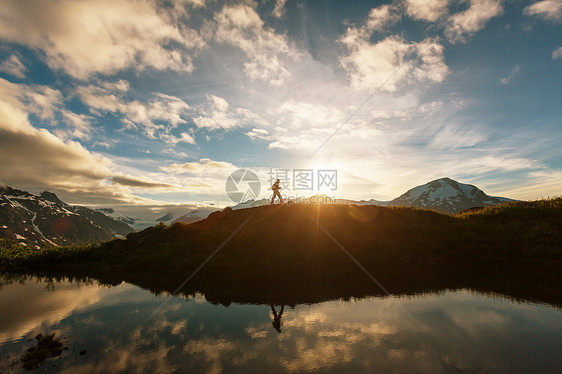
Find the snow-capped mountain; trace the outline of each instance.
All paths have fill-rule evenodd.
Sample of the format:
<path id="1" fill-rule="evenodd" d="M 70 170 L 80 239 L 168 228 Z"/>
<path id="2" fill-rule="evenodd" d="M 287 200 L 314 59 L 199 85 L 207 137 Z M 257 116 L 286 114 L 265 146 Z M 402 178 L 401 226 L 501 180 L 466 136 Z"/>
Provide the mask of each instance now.
<path id="1" fill-rule="evenodd" d="M 170 221 L 174 219 L 174 215 L 171 213 L 166 213 L 165 215 L 160 217 L 155 220 L 158 222 L 166 222 Z"/>
<path id="2" fill-rule="evenodd" d="M 248 208 L 261 206 L 270 204 L 270 200 L 266 198 L 263 198 L 259 200 L 250 199 L 246 201 L 230 207 L 230 208 L 234 210 Z"/>
<path id="3" fill-rule="evenodd" d="M 126 215 L 119 215 L 121 214 L 114 212 L 116 211 L 112 208 L 97 208 L 99 209 L 95 209 L 95 210 L 104 214 L 114 219 L 115 220 L 120 221 L 130 226 L 133 226 L 138 220 L 139 219 L 132 218 Z"/>
<path id="4" fill-rule="evenodd" d="M 190 223 L 199 221 L 208 217 L 212 213 L 221 209 L 213 207 L 203 207 L 191 211 L 184 215 L 174 220 L 172 223 L 180 222 L 185 223 Z"/>
<path id="5" fill-rule="evenodd" d="M 441 178 L 413 188 L 389 203 L 388 206 L 411 206 L 424 209 L 431 209 L 446 213 L 455 214 L 470 208 L 501 204 L 501 203 L 514 200 L 506 198 L 489 196 L 475 186 L 457 182 L 449 178 Z"/>
<path id="6" fill-rule="evenodd" d="M 7 187 L 0 187 L 0 237 L 16 240 L 26 244 L 35 246 L 68 244 L 106 241 L 118 236 L 123 236 L 134 230 L 125 223 L 114 220 L 102 213 L 82 206 L 71 206 L 61 201 L 55 194 L 45 191 L 39 196 L 23 191 Z"/>

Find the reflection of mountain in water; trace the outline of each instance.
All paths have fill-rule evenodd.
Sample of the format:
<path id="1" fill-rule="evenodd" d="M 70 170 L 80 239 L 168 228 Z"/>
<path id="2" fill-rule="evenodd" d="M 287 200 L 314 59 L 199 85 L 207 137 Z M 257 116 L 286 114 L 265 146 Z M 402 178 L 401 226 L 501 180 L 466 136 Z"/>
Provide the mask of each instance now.
<path id="1" fill-rule="evenodd" d="M 352 263 L 342 263 L 336 271 L 328 271 L 320 266 L 300 265 L 297 271 L 284 273 L 273 268 L 259 270 L 218 273 L 203 269 L 198 273 L 178 291 L 176 295 L 187 297 L 201 292 L 209 302 L 227 306 L 234 303 L 294 306 L 340 299 L 347 300 L 364 298 L 374 296 L 379 297 L 409 295 L 440 292 L 447 290 L 469 289 L 480 292 L 496 294 L 513 300 L 545 303 L 562 308 L 562 275 L 556 266 L 549 267 L 539 264 L 496 264 L 479 261 L 456 263 L 426 265 L 413 263 L 394 267 L 372 264 L 365 265 L 367 269 L 389 293 L 382 290 Z M 145 270 L 120 270 L 116 269 L 96 270 L 90 269 L 35 273 L 54 279 L 94 279 L 102 284 L 117 285 L 123 282 L 131 283 L 149 290 L 154 294 L 173 293 L 191 275 L 191 271 L 171 271 L 149 272 Z"/>

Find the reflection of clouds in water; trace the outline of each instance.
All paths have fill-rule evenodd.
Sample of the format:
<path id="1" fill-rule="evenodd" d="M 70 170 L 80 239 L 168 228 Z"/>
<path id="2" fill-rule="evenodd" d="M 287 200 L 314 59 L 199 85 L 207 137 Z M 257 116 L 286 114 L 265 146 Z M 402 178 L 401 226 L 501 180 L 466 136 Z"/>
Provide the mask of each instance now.
<path id="1" fill-rule="evenodd" d="M 94 333 L 102 342 L 103 360 L 82 362 L 85 360 L 73 362 L 69 368 L 59 365 L 63 373 L 83 373 L 125 371 L 143 372 L 151 368 L 163 372 L 173 371 L 173 366 L 166 363 L 167 353 L 174 348 L 163 345 L 139 354 L 139 347 L 153 345 L 154 338 L 163 331 L 168 331 L 173 335 L 181 334 L 188 322 L 184 320 L 175 323 L 162 319 L 152 321 L 148 328 L 142 327 L 127 330 L 126 318 L 122 319 L 120 315 L 107 316 L 100 318 L 100 312 L 106 309 L 127 307 L 132 314 L 138 314 L 139 308 L 144 309 L 148 306 L 142 304 L 148 300 L 152 304 L 160 302 L 147 292 L 129 284 L 124 283 L 110 288 L 91 283 L 74 283 L 64 282 L 46 283 L 33 279 L 25 282 L 25 285 L 14 283 L 3 287 L 0 293 L 0 329 L 0 344 L 45 331 L 56 332 L 58 336 L 65 336 L 83 346 L 89 344 L 83 337 Z M 183 306 L 176 304 L 170 304 L 163 308 L 163 313 L 178 311 Z M 115 339 L 111 336 L 117 331 L 125 332 L 126 339 Z M 59 324 L 57 330 L 51 326 Z M 72 316 L 71 321 L 64 320 Z"/>
<path id="2" fill-rule="evenodd" d="M 61 372 L 70 374 L 114 372 L 132 372 L 136 373 L 153 372 L 169 373 L 174 371 L 175 365 L 169 363 L 167 358 L 171 350 L 176 348 L 163 344 L 153 350 L 140 353 L 138 347 L 143 343 L 132 340 L 128 342 L 120 340 L 108 340 L 101 360 L 90 360 L 86 362 L 76 362 L 71 366 L 66 368 Z"/>
<path id="3" fill-rule="evenodd" d="M 97 336 L 100 341 L 96 345 L 98 349 L 97 353 L 101 354 L 103 359 L 74 364 L 65 372 L 76 373 L 121 372 L 125 373 L 156 372 L 173 372 L 181 361 L 174 362 L 170 357 L 181 357 L 181 346 L 170 341 L 175 338 L 179 342 L 183 342 L 186 338 L 187 319 L 173 320 L 166 319 L 167 315 L 182 312 L 182 301 L 176 299 L 177 304 L 169 304 L 162 308 L 160 316 L 147 322 L 146 318 L 158 305 L 159 300 L 155 300 L 147 292 L 136 289 L 137 296 L 144 296 L 145 301 L 151 301 L 148 305 L 142 306 L 140 313 L 134 313 L 134 317 L 129 315 L 130 311 L 124 309 L 112 319 L 97 320 L 104 326 L 103 331 L 108 331 L 107 335 L 101 334 Z M 97 354 L 93 349 L 88 354 Z"/>
<path id="4" fill-rule="evenodd" d="M 208 304 L 200 294 L 184 299 L 170 298 L 159 314 L 150 320 L 146 319 L 164 301 L 139 288 L 125 284 L 109 289 L 93 286 L 56 285 L 54 293 L 46 291 L 43 285 L 27 281 L 24 300 L 28 297 L 34 298 L 36 304 L 20 322 L 26 333 L 32 328 L 58 323 L 63 334 L 88 345 L 88 355 L 77 361 L 60 361 L 58 368 L 69 373 L 104 372 L 178 372 L 192 371 L 218 373 L 242 368 L 246 371 L 312 371 L 347 370 L 351 371 L 438 372 L 458 370 L 485 371 L 503 370 L 512 356 L 509 350 L 522 351 L 536 345 L 535 351 L 545 348 L 544 358 L 556 350 L 542 342 L 541 331 L 534 331 L 539 326 L 545 329 L 560 321 L 560 312 L 548 307 L 533 305 L 516 305 L 508 301 L 465 292 L 447 292 L 398 299 L 412 315 L 407 315 L 393 299 L 375 298 L 353 301 L 335 301 L 284 309 L 282 333 L 277 334 L 271 324 L 270 305 L 254 306 L 232 304 L 229 308 Z M 17 291 L 23 294 L 21 287 L 9 286 L 0 291 L 1 305 Z M 523 358 L 515 357 L 511 367 L 517 368 Z M 13 336 L 22 336 L 18 329 Z"/>
<path id="5" fill-rule="evenodd" d="M 186 353 L 193 355 L 202 355 L 205 361 L 209 362 L 211 366 L 207 373 L 222 373 L 221 357 L 227 354 L 231 354 L 235 349 L 235 345 L 231 342 L 225 339 L 203 339 L 198 341 L 189 341 L 183 348 Z"/>
<path id="6" fill-rule="evenodd" d="M 296 355 L 291 354 L 286 357 L 280 357 L 279 361 L 280 365 L 289 371 L 307 371 L 331 368 L 337 365 L 345 364 L 350 362 L 354 359 L 354 354 L 351 346 L 341 344 L 341 342 L 324 339 L 317 339 L 311 342 L 309 338 L 300 337 L 296 337 L 294 346 Z"/>
<path id="7" fill-rule="evenodd" d="M 58 322 L 75 311 L 87 308 L 100 300 L 107 290 L 96 285 L 69 283 L 56 283 L 54 291 L 48 289 L 46 283 L 41 283 L 29 281 L 24 284 L 12 284 L 8 286 L 4 286 L 0 292 L 0 297 L 2 308 L 0 308 L 0 342 L 21 338 L 38 330 L 43 326 L 49 326 Z"/>
<path id="8" fill-rule="evenodd" d="M 244 331 L 253 339 L 259 339 L 264 338 L 269 335 L 269 331 L 265 329 L 265 327 L 261 329 L 255 328 L 257 327 L 249 326 L 251 327 L 247 327 Z"/>

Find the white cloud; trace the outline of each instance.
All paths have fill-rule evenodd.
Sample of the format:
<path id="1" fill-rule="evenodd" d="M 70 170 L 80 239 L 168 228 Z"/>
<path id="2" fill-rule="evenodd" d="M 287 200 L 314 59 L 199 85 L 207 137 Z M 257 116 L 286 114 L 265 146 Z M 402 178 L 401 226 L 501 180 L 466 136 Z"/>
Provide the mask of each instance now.
<path id="1" fill-rule="evenodd" d="M 253 128 L 252 130 L 246 133 L 247 136 L 252 139 L 272 140 L 273 139 L 268 130 L 267 129 L 259 128 Z"/>
<path id="2" fill-rule="evenodd" d="M 562 184 L 562 171 L 558 170 L 543 170 L 530 171 L 524 180 L 519 180 L 514 185 L 507 189 L 504 188 L 498 192 L 510 194 L 506 196 L 513 196 L 516 198 L 530 199 L 532 200 L 551 197 L 561 197 L 560 187 Z"/>
<path id="3" fill-rule="evenodd" d="M 65 0 L 24 2 L 17 0 L 4 0 L 0 9 L 0 38 L 9 42 L 23 44 L 44 52 L 47 64 L 54 69 L 62 69 L 74 77 L 85 79 L 95 73 L 112 74 L 131 67 L 142 69 L 149 67 L 157 69 L 172 69 L 178 71 L 189 72 L 193 71 L 192 54 L 203 45 L 202 39 L 191 29 L 167 23 L 159 13 L 156 5 L 151 2 L 127 0 L 89 0 L 79 1 Z"/>
<path id="4" fill-rule="evenodd" d="M 373 33 L 376 31 L 380 31 L 387 25 L 392 24 L 399 20 L 400 16 L 397 8 L 389 5 L 384 5 L 377 8 L 373 8 L 369 13 L 367 19 L 363 25 L 359 27 L 354 26 L 348 27 L 345 34 L 340 38 L 340 42 L 347 46 L 356 45 L 362 42 L 368 41 Z"/>
<path id="5" fill-rule="evenodd" d="M 394 91 L 404 84 L 412 84 L 424 82 L 442 82 L 449 73 L 448 68 L 444 62 L 443 47 L 437 39 L 427 38 L 419 42 L 409 42 L 399 35 L 388 36 L 382 40 L 373 42 L 371 38 L 378 31 L 383 30 L 385 26 L 396 22 L 400 19 L 399 8 L 387 4 L 370 11 L 368 18 L 363 25 L 348 27 L 345 33 L 339 38 L 339 42 L 346 47 L 348 54 L 340 57 L 340 63 L 347 75 L 353 88 L 372 91 L 380 87 L 385 91 Z"/>
<path id="6" fill-rule="evenodd" d="M 318 103 L 298 102 L 290 98 L 277 107 L 269 111 L 268 114 L 274 124 L 267 129 L 254 129 L 247 134 L 250 138 L 266 140 L 270 142 L 268 147 L 272 149 L 278 149 L 289 150 L 299 152 L 309 152 L 320 145 L 337 127 L 342 120 L 344 115 L 342 111 L 334 107 L 329 107 Z"/>
<path id="7" fill-rule="evenodd" d="M 19 85 L 15 92 L 19 92 L 19 96 L 27 105 L 28 111 L 36 115 L 43 120 L 54 120 L 56 113 L 61 107 L 63 103 L 63 98 L 62 94 L 59 90 L 53 89 L 47 86 L 43 86 L 37 85 L 35 86 Z"/>
<path id="8" fill-rule="evenodd" d="M 281 149 L 296 154 L 309 156 L 329 138 L 336 133 L 331 142 L 324 147 L 322 153 L 341 152 L 362 152 L 371 153 L 374 142 L 379 142 L 385 128 L 395 121 L 402 122 L 415 116 L 424 115 L 430 115 L 440 107 L 439 103 L 435 102 L 419 106 L 417 96 L 410 93 L 403 96 L 383 93 L 370 105 L 371 109 L 356 114 L 349 120 L 350 114 L 355 111 L 357 105 L 346 105 L 340 102 L 326 105 L 321 102 L 309 102 L 290 99 L 271 109 L 262 115 L 264 119 L 263 123 L 258 127 L 254 127 L 245 134 L 255 141 L 264 140 L 270 149 Z M 340 127 L 344 120 L 348 120 L 344 126 Z"/>
<path id="9" fill-rule="evenodd" d="M 463 126 L 451 124 L 444 126 L 433 135 L 428 147 L 433 150 L 439 150 L 465 148 L 472 147 L 487 140 L 487 136 L 475 129 L 468 128 L 467 126 Z"/>
<path id="10" fill-rule="evenodd" d="M 207 1 L 210 1 L 208 0 L 185 0 L 185 2 L 190 4 L 195 8 L 205 7 Z"/>
<path id="11" fill-rule="evenodd" d="M 169 154 L 179 158 L 187 158 L 188 156 L 188 154 L 184 152 L 181 152 L 174 148 L 164 148 L 163 150 L 162 148 L 162 153 L 167 154 Z M 149 153 L 150 153 L 150 151 L 144 151 L 142 152 Z"/>
<path id="12" fill-rule="evenodd" d="M 373 8 L 370 12 L 366 22 L 365 27 L 367 32 L 371 33 L 376 30 L 382 30 L 385 26 L 390 25 L 396 22 L 401 18 L 396 7 L 389 5 L 384 5 L 377 8 Z"/>
<path id="13" fill-rule="evenodd" d="M 507 85 L 508 84 L 519 74 L 521 69 L 519 65 L 518 65 L 514 67 L 507 76 L 500 79 L 499 78 L 499 83 L 503 85 Z"/>
<path id="14" fill-rule="evenodd" d="M 224 129 L 230 129 L 235 127 L 247 125 L 259 121 L 258 115 L 247 109 L 243 108 L 237 108 L 231 109 L 229 103 L 223 98 L 210 94 L 207 97 L 208 104 L 206 109 L 201 108 L 200 113 L 202 115 L 193 118 L 194 123 L 201 128 L 208 128 L 213 130 L 221 128 Z"/>
<path id="15" fill-rule="evenodd" d="M 217 23 L 217 28 L 214 37 L 217 42 L 229 44 L 237 47 L 244 52 L 246 59 L 244 63 L 244 71 L 251 80 L 261 80 L 275 86 L 282 85 L 291 75 L 284 62 L 298 59 L 299 53 L 289 42 L 285 36 L 276 34 L 273 29 L 266 27 L 256 11 L 248 5 L 241 4 L 234 6 L 225 6 L 221 12 L 215 14 L 214 18 Z"/>
<path id="16" fill-rule="evenodd" d="M 489 20 L 502 14 L 503 8 L 501 4 L 501 0 L 470 0 L 470 5 L 468 9 L 462 12 L 453 15 L 448 19 L 448 23 L 445 29 L 445 35 L 450 42 L 454 43 L 463 43 L 467 41 L 469 37 L 483 28 Z"/>
<path id="17" fill-rule="evenodd" d="M 5 80 L 0 80 L 0 82 L 5 89 L 9 88 L 12 103 L 28 114 L 33 114 L 50 126 L 56 126 L 55 134 L 63 139 L 76 139 L 87 140 L 91 139 L 93 128 L 91 124 L 93 118 L 87 115 L 75 113 L 66 109 L 64 105 L 64 98 L 61 91 L 46 86 L 36 85 L 15 84 Z M 2 99 L 7 100 L 7 96 Z"/>
<path id="18" fill-rule="evenodd" d="M 413 19 L 422 20 L 430 22 L 434 22 L 443 17 L 448 13 L 449 0 L 405 0 L 406 13 Z"/>
<path id="19" fill-rule="evenodd" d="M 399 36 L 390 36 L 378 42 L 371 43 L 368 34 L 350 38 L 350 34 L 356 33 L 351 27 L 340 40 L 349 49 L 349 55 L 340 58 L 340 62 L 347 74 L 353 87 L 357 89 L 364 89 L 373 91 L 382 86 L 383 91 L 394 91 L 404 84 L 412 84 L 424 82 L 442 82 L 450 72 L 444 61 L 443 46 L 435 39 L 428 38 L 420 42 L 408 42 Z"/>
<path id="20" fill-rule="evenodd" d="M 161 167 L 160 170 L 175 174 L 184 174 L 203 175 L 224 174 L 225 171 L 232 171 L 238 168 L 232 164 L 228 162 L 211 160 L 212 159 L 204 158 L 197 162 L 188 162 L 181 164 L 177 164 L 175 163 L 165 167 Z"/>
<path id="21" fill-rule="evenodd" d="M 195 144 L 195 140 L 194 140 L 193 136 L 187 133 L 181 133 L 179 137 L 169 134 L 164 134 L 160 135 L 160 138 L 164 140 L 167 143 L 172 145 L 176 145 L 176 144 L 181 142 L 191 144 Z"/>
<path id="22" fill-rule="evenodd" d="M 58 122 L 59 114 L 63 122 L 73 127 L 80 127 L 85 131 L 86 125 L 87 116 L 79 115 L 69 111 L 64 108 L 64 98 L 61 91 L 42 85 L 34 85 L 18 84 L 12 83 L 6 80 L 0 79 L 0 84 L 6 94 L 2 99 L 9 101 L 26 113 L 34 114 L 40 119 L 56 126 Z"/>
<path id="23" fill-rule="evenodd" d="M 273 12 L 272 13 L 274 17 L 279 18 L 283 17 L 285 13 L 285 5 L 287 0 L 276 0 Z"/>
<path id="24" fill-rule="evenodd" d="M 90 110 L 95 114 L 99 111 L 118 113 L 124 116 L 122 121 L 127 129 L 141 129 L 149 138 L 154 139 L 160 137 L 175 144 L 179 141 L 192 142 L 193 138 L 189 139 L 186 135 L 181 140 L 170 137 L 169 130 L 187 122 L 183 117 L 187 116 L 191 113 L 191 109 L 189 105 L 179 98 L 155 92 L 153 100 L 146 102 L 141 102 L 137 100 L 127 101 L 117 93 L 107 88 L 126 90 L 129 84 L 123 80 L 113 84 L 102 84 L 102 86 L 97 86 L 91 85 L 78 87 L 76 91 L 82 102 L 90 107 Z"/>
<path id="25" fill-rule="evenodd" d="M 60 135 L 68 135 L 73 138 L 88 140 L 91 138 L 91 134 L 93 130 L 91 123 L 93 117 L 82 114 L 77 114 L 67 110 L 62 110 L 63 120 L 69 125 L 70 129 L 69 133 L 65 133 Z"/>
<path id="26" fill-rule="evenodd" d="M 125 80 L 121 79 L 120 81 L 114 82 L 107 81 L 102 83 L 103 88 L 107 89 L 109 91 L 118 91 L 125 92 L 129 90 L 130 86 L 129 82 Z"/>
<path id="27" fill-rule="evenodd" d="M 562 59 L 562 47 L 560 47 L 556 49 L 552 52 L 552 58 L 555 59 Z"/>
<path id="28" fill-rule="evenodd" d="M 529 6 L 524 9 L 524 15 L 530 16 L 537 15 L 548 21 L 557 22 L 562 22 L 562 1 L 558 0 L 542 0 L 544 1 L 539 1 Z"/>
<path id="29" fill-rule="evenodd" d="M 162 166 L 158 169 L 166 174 L 166 180 L 174 181 L 177 184 L 191 188 L 196 192 L 209 194 L 215 196 L 215 199 L 221 201 L 226 197 L 224 188 L 226 180 L 231 173 L 240 168 L 228 162 L 212 160 L 207 158 L 203 158 L 198 161 L 179 163 L 174 163 L 167 166 Z"/>
<path id="30" fill-rule="evenodd" d="M 36 129 L 29 123 L 28 114 L 33 110 L 34 102 L 28 103 L 19 98 L 22 91 L 30 90 L 28 86 L 16 84 L 0 79 L 0 157 L 3 161 L 3 165 L 0 169 L 0 179 L 12 187 L 36 190 L 48 189 L 78 199 L 78 203 L 128 203 L 139 204 L 154 203 L 154 201 L 137 197 L 130 193 L 130 188 L 136 183 L 135 187 L 147 189 L 179 188 L 174 184 L 169 184 L 142 177 L 135 177 L 114 172 L 118 166 L 106 157 L 88 150 L 78 142 L 58 137 L 46 129 Z M 87 137 L 88 125 L 83 123 L 89 119 L 60 109 L 62 115 L 75 124 L 75 131 L 84 131 Z M 115 176 L 117 185 L 108 183 Z M 126 183 L 125 177 L 129 178 L 129 184 Z M 87 128 L 80 128 L 83 124 Z"/>
<path id="31" fill-rule="evenodd" d="M 4 161 L 0 177 L 8 183 L 28 182 L 36 185 L 50 180 L 50 184 L 70 185 L 79 181 L 100 182 L 109 174 L 110 162 L 106 159 L 89 152 L 78 143 L 70 141 L 64 142 L 46 130 L 33 128 L 27 119 L 26 106 L 12 96 L 17 86 L 6 81 L 0 80 L 0 130 L 2 134 L 0 138 L 0 158 Z"/>
<path id="32" fill-rule="evenodd" d="M 0 63 L 0 71 L 22 79 L 25 78 L 25 73 L 27 69 L 16 54 L 12 54 L 9 58 L 5 60 Z"/>

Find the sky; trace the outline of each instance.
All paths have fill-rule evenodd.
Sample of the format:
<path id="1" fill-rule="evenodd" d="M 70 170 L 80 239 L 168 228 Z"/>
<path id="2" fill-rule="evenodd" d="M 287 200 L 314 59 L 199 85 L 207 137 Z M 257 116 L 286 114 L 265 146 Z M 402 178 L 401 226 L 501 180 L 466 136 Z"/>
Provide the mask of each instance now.
<path id="1" fill-rule="evenodd" d="M 241 1 L 187 0 L 58 0 L 44 1 L 1 0 L 0 23 L 0 183 L 32 192 L 50 190 L 69 203 L 93 206 L 149 206 L 169 204 L 224 205 L 231 203 L 224 189 L 229 174 L 238 169 L 250 169 L 260 177 L 262 198 L 270 196 L 269 179 L 287 171 L 286 195 L 307 196 L 322 192 L 339 198 L 391 200 L 413 187 L 444 176 L 477 186 L 490 195 L 528 199 L 562 195 L 562 0 L 467 0 L 319 1 L 291 0 Z M 295 190 L 297 173 L 312 170 L 313 184 L 309 190 Z M 337 170 L 337 186 L 319 186 L 318 171 Z"/>

